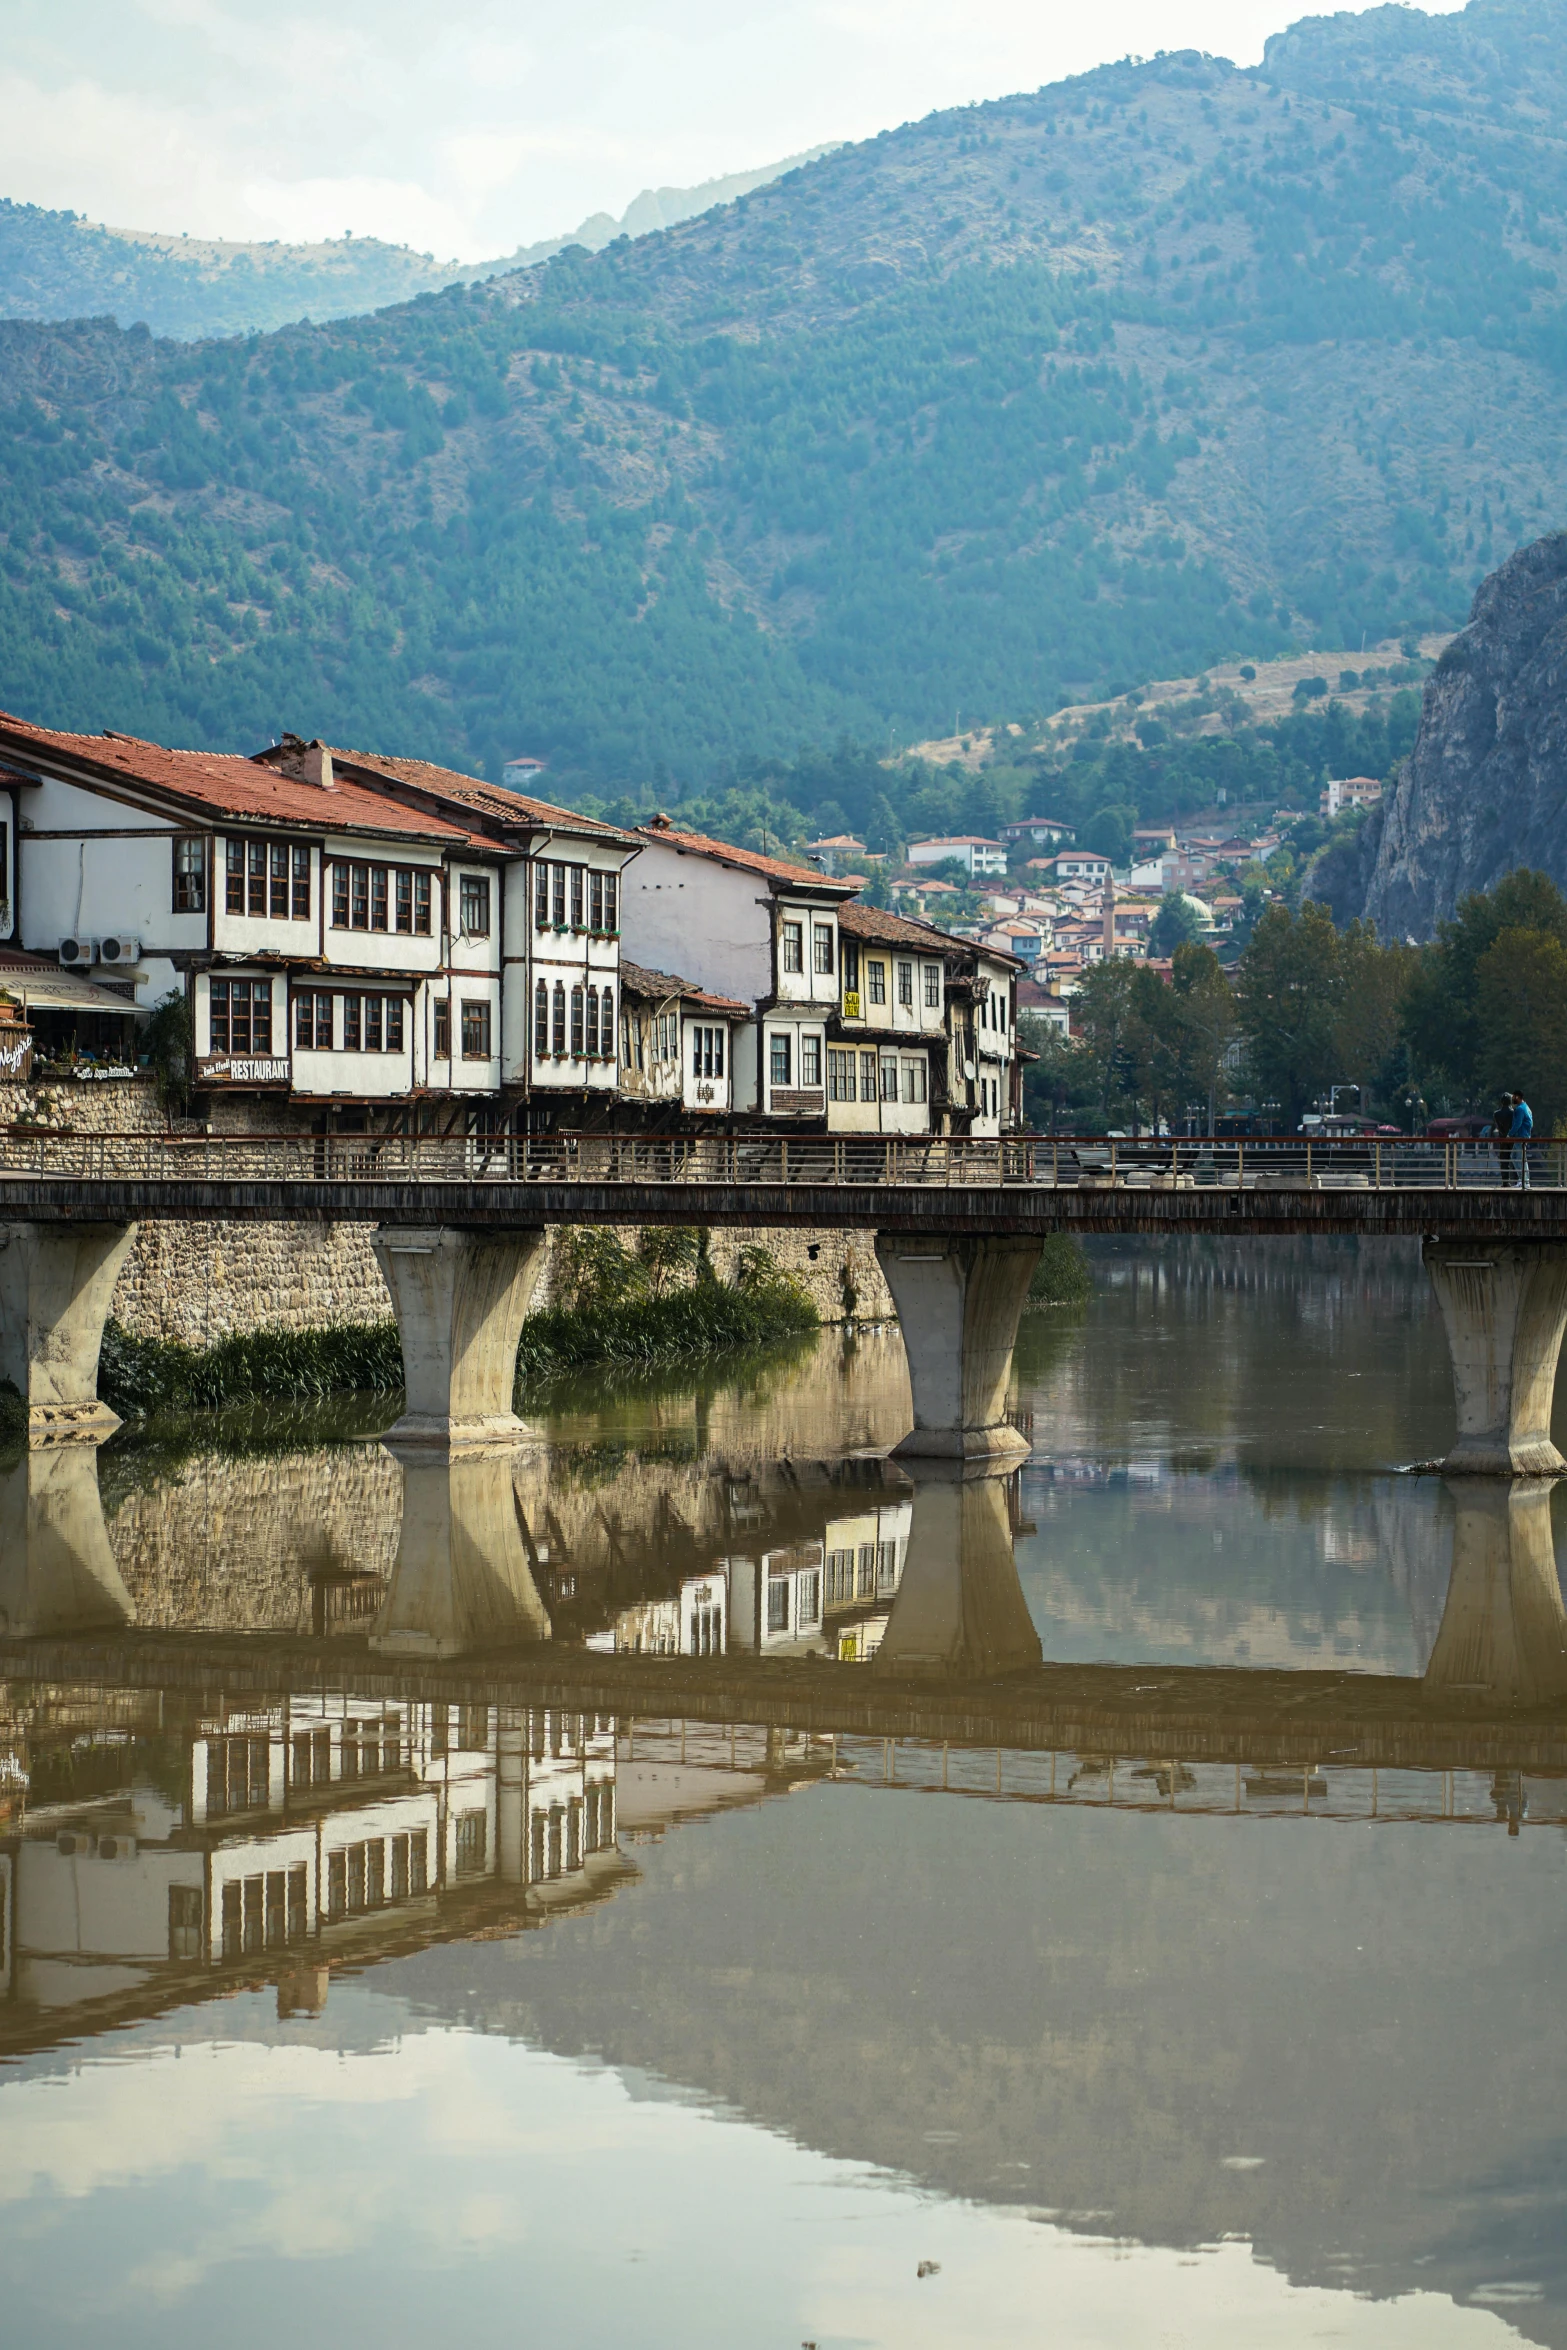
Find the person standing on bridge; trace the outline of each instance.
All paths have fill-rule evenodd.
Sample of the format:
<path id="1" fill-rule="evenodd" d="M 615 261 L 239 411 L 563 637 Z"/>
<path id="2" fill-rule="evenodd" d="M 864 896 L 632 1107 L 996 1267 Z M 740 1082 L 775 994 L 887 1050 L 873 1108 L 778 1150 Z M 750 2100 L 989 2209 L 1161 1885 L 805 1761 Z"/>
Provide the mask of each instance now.
<path id="1" fill-rule="evenodd" d="M 1509 1160 L 1516 1156 L 1518 1170 L 1517 1182 L 1520 1188 L 1530 1188 L 1529 1150 L 1533 1127 L 1532 1112 L 1525 1098 L 1521 1094 L 1512 1096 L 1512 1117 L 1509 1131 L 1511 1144 Z"/>
<path id="2" fill-rule="evenodd" d="M 1504 1090 L 1500 1095 L 1487 1133 L 1493 1144 L 1497 1177 L 1499 1182 L 1507 1182 L 1511 1152 L 1510 1142 L 1513 1096 Z"/>

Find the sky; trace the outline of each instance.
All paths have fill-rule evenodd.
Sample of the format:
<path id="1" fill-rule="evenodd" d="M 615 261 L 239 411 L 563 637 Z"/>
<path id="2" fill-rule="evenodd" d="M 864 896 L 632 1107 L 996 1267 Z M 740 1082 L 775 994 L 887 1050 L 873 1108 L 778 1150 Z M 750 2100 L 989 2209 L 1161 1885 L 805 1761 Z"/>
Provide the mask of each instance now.
<path id="1" fill-rule="evenodd" d="M 1028 89 L 1122 56 L 1193 47 L 1254 64 L 1268 35 L 1306 11 L 1283 0 L 1102 0 L 1092 9 L 1046 0 L 662 0 L 441 0 L 44 0 L 5 0 L 0 92 L 7 130 L 0 194 L 122 226 L 245 240 L 375 235 L 446 259 L 483 260 L 571 228 L 595 210 L 618 214 L 646 186 L 685 186 L 766 164 L 824 141 L 860 139 L 932 110 Z"/>

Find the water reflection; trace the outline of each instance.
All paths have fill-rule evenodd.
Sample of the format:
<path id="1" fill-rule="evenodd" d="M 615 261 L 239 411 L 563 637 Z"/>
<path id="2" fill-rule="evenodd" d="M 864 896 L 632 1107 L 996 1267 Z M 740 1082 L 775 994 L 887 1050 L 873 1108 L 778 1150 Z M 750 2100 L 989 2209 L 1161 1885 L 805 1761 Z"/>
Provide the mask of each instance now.
<path id="1" fill-rule="evenodd" d="M 412 1469 L 374 1442 L 172 1455 L 37 1456 L 0 1487 L 0 2133 L 29 2150 L 0 2255 L 10 2337 L 56 2345 L 103 2328 L 124 2274 L 144 2280 L 109 2328 L 174 2342 L 236 2335 L 251 2263 L 268 2262 L 258 2320 L 310 2340 L 370 2321 L 395 2339 L 448 2318 L 454 2244 L 475 2329 L 500 2331 L 525 2290 L 562 2339 L 668 2342 L 781 2338 L 963 2344 L 1023 2339 L 1048 2307 L 1063 2339 L 1454 2341 L 1567 2340 L 1567 2181 L 1557 2037 L 1567 1796 L 1566 1633 L 1552 1524 L 1564 1493 L 1398 1477 L 1395 1462 L 1429 1453 L 1420 1293 L 1396 1275 L 1233 1283 L 1201 1265 L 1117 1274 L 1087 1314 L 1034 1325 L 1024 1355 L 1036 1455 L 1010 1477 L 887 1463 L 903 1410 L 894 1340 L 822 1348 L 736 1387 L 568 1400 L 532 1451 Z M 1105 2282 L 1093 2308 L 1066 2288 L 1073 2249 Z M 71 2298 L 95 2262 L 114 2280 L 82 2315 Z M 728 2133 L 704 2169 L 696 2127 Z"/>

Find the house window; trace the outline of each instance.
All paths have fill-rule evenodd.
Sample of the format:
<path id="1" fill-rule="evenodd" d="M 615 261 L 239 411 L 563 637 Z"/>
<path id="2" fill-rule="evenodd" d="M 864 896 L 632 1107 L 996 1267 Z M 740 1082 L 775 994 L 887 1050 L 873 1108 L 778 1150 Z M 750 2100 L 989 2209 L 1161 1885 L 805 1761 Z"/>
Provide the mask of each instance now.
<path id="1" fill-rule="evenodd" d="M 573 930 L 581 930 L 584 925 L 585 868 L 580 865 L 573 865 L 569 868 L 570 880 L 570 925 Z"/>
<path id="2" fill-rule="evenodd" d="M 566 994 L 564 983 L 557 981 L 554 986 L 552 1008 L 552 1050 L 557 1057 L 565 1057 L 567 1038 Z"/>
<path id="3" fill-rule="evenodd" d="M 861 1053 L 860 1058 L 860 1101 L 873 1103 L 877 1100 L 878 1088 L 878 1056 L 874 1053 Z"/>
<path id="4" fill-rule="evenodd" d="M 775 1088 L 787 1088 L 791 1085 L 792 1057 L 792 1041 L 787 1032 L 775 1031 L 770 1034 L 770 1083 Z"/>
<path id="5" fill-rule="evenodd" d="M 800 1080 L 802 1087 L 820 1087 L 822 1080 L 822 1044 L 819 1036 L 807 1035 L 802 1037 L 800 1049 Z"/>
<path id="6" fill-rule="evenodd" d="M 417 872 L 414 877 L 414 927 L 416 935 L 427 936 L 431 935 L 433 887 L 431 875 L 427 872 Z"/>
<path id="7" fill-rule="evenodd" d="M 350 929 L 365 931 L 370 928 L 370 905 L 369 866 L 364 864 L 354 864 L 350 869 L 351 888 L 350 897 Z"/>
<path id="8" fill-rule="evenodd" d="M 295 1040 L 297 1048 L 308 1050 L 331 1050 L 333 1037 L 332 996 L 328 993 L 306 990 L 295 996 Z"/>
<path id="9" fill-rule="evenodd" d="M 584 1044 L 584 989 L 579 985 L 571 989 L 571 1020 L 570 1051 L 572 1059 L 579 1059 L 583 1056 Z"/>
<path id="10" fill-rule="evenodd" d="M 534 923 L 536 928 L 543 929 L 547 927 L 549 919 L 549 865 L 541 859 L 534 864 Z"/>
<path id="11" fill-rule="evenodd" d="M 206 913 L 206 840 L 200 837 L 184 835 L 173 843 L 173 910 L 178 913 Z"/>
<path id="12" fill-rule="evenodd" d="M 463 874 L 460 879 L 460 926 L 463 934 L 472 937 L 488 937 L 490 930 L 490 885 L 488 876 Z"/>
<path id="13" fill-rule="evenodd" d="M 867 966 L 869 999 L 872 1004 L 883 1006 L 886 1002 L 886 965 L 881 959 L 870 959 Z"/>
<path id="14" fill-rule="evenodd" d="M 613 1023 L 614 1005 L 613 990 L 607 986 L 602 992 L 601 999 L 600 1032 L 600 1048 L 602 1056 L 607 1059 L 613 1057 Z"/>
<path id="15" fill-rule="evenodd" d="M 290 919 L 290 849 L 287 843 L 273 843 L 269 852 L 269 911 L 272 919 Z"/>
<path id="16" fill-rule="evenodd" d="M 940 967 L 932 963 L 928 963 L 923 966 L 924 989 L 924 1004 L 927 1009 L 939 1010 L 941 1001 Z"/>
<path id="17" fill-rule="evenodd" d="M 604 930 L 609 933 L 615 933 L 618 929 L 618 876 L 610 873 L 604 877 Z"/>
<path id="18" fill-rule="evenodd" d="M 488 1060 L 491 1056 L 491 1007 L 487 1000 L 463 999 L 461 1005 L 461 1027 L 462 1055 L 465 1060 Z"/>
<path id="19" fill-rule="evenodd" d="M 437 998 L 433 1006 L 433 1033 L 432 1056 L 435 1060 L 449 1061 L 451 1056 L 451 1023 L 449 998 Z"/>
<path id="20" fill-rule="evenodd" d="M 549 1047 L 548 1024 L 549 1014 L 548 984 L 541 978 L 536 984 L 533 1018 L 535 1057 L 543 1058 L 547 1055 Z"/>
<path id="21" fill-rule="evenodd" d="M 927 1078 L 926 1065 L 923 1057 L 904 1059 L 901 1065 L 901 1099 L 906 1104 L 923 1104 L 927 1097 Z"/>
<path id="22" fill-rule="evenodd" d="M 358 1051 L 362 1049 L 362 998 L 356 994 L 344 996 L 343 1045 L 344 1051 Z"/>
<path id="23" fill-rule="evenodd" d="M 787 1632 L 789 1624 L 789 1581 L 783 1577 L 773 1578 L 768 1579 L 767 1600 L 767 1629 L 770 1634 Z"/>
<path id="24" fill-rule="evenodd" d="M 455 1823 L 455 1874 L 459 1877 L 476 1875 L 484 1872 L 487 1850 L 487 1816 L 484 1810 L 477 1809 L 459 1815 Z"/>
<path id="25" fill-rule="evenodd" d="M 332 866 L 332 927 L 341 929 L 349 927 L 350 895 L 349 869 L 346 863 L 334 862 Z"/>
<path id="26" fill-rule="evenodd" d="M 604 876 L 596 871 L 589 876 L 589 893 L 590 927 L 595 932 L 601 932 L 604 927 Z"/>
<path id="27" fill-rule="evenodd" d="M 271 1056 L 271 980 L 232 980 L 212 979 L 210 983 L 210 1050 L 214 1055 Z"/>
<path id="28" fill-rule="evenodd" d="M 309 921 L 311 912 L 311 852 L 308 846 L 295 844 L 291 851 L 291 919 Z"/>
<path id="29" fill-rule="evenodd" d="M 383 998 L 377 994 L 370 994 L 363 998 L 363 1049 L 368 1052 L 379 1052 L 383 1050 Z"/>
<path id="30" fill-rule="evenodd" d="M 897 965 L 898 1001 L 901 1007 L 912 1008 L 914 1003 L 914 973 L 912 961 L 900 959 Z"/>
<path id="31" fill-rule="evenodd" d="M 828 1048 L 828 1097 L 831 1102 L 853 1102 L 856 1098 L 855 1055 L 851 1052 Z"/>
<path id="32" fill-rule="evenodd" d="M 843 990 L 847 994 L 858 993 L 860 986 L 860 951 L 857 944 L 844 939 L 841 943 L 841 969 Z"/>
<path id="33" fill-rule="evenodd" d="M 598 1058 L 599 1043 L 598 990 L 590 985 L 586 992 L 586 1056 L 591 1059 Z"/>
<path id="34" fill-rule="evenodd" d="M 389 870 L 382 865 L 370 868 L 371 886 L 371 903 L 370 928 L 376 932 L 387 932 L 389 928 Z"/>
<path id="35" fill-rule="evenodd" d="M 801 973 L 803 969 L 803 925 L 797 921 L 785 921 L 782 925 L 781 965 L 784 973 Z"/>
<path id="36" fill-rule="evenodd" d="M 248 849 L 247 914 L 252 917 L 264 918 L 267 910 L 266 884 L 267 866 L 267 844 L 260 842 L 251 842 Z"/>
<path id="37" fill-rule="evenodd" d="M 832 926 L 824 924 L 814 924 L 813 929 L 813 970 L 818 975 L 831 975 L 834 969 L 834 943 Z"/>
<path id="38" fill-rule="evenodd" d="M 884 1102 L 895 1103 L 898 1099 L 898 1068 L 896 1060 L 888 1058 L 881 1062 L 881 1095 Z"/>
<path id="39" fill-rule="evenodd" d="M 201 1957 L 202 1895 L 200 1888 L 173 1885 L 169 1889 L 168 1917 L 169 1939 L 169 1958 L 173 1961 L 195 1961 Z"/>
<path id="40" fill-rule="evenodd" d="M 566 924 L 567 902 L 567 870 L 564 863 L 556 862 L 551 865 L 552 893 L 552 920 L 555 927 L 563 929 Z"/>
<path id="41" fill-rule="evenodd" d="M 395 876 L 395 929 L 400 934 L 412 934 L 413 922 L 413 876 L 410 870 L 400 869 Z"/>

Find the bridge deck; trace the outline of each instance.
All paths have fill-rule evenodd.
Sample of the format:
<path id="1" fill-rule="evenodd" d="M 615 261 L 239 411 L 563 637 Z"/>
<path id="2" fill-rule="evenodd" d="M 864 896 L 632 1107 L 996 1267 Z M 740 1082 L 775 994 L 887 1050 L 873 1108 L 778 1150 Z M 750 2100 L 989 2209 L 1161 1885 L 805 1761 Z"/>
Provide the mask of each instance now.
<path id="1" fill-rule="evenodd" d="M 182 1219 L 319 1220 L 482 1226 L 560 1223 L 677 1224 L 862 1228 L 897 1233 L 1309 1233 L 1535 1239 L 1567 1237 L 1567 1144 L 1542 1144 L 1531 1153 L 1532 1188 L 1516 1188 L 1490 1146 L 1399 1141 L 1148 1141 L 1011 1138 L 1002 1141 L 849 1137 L 567 1135 L 540 1138 L 79 1134 L 40 1129 L 0 1135 L 0 1216 L 41 1221 Z"/>
<path id="2" fill-rule="evenodd" d="M 551 1648 L 511 1651 L 439 1663 L 383 1659 L 353 1638 L 321 1643 L 286 1637 L 144 1633 L 0 1642 L 0 1675 L 10 1680 L 158 1691 L 195 1709 L 321 1691 L 395 1700 L 434 1700 L 770 1726 L 797 1731 L 1196 1763 L 1567 1773 L 1567 1711 L 1559 1706 L 1517 1707 L 1399 1677 L 1322 1671 L 1050 1665 L 987 1681 L 891 1677 L 862 1667 L 812 1660 L 650 1658 Z"/>

